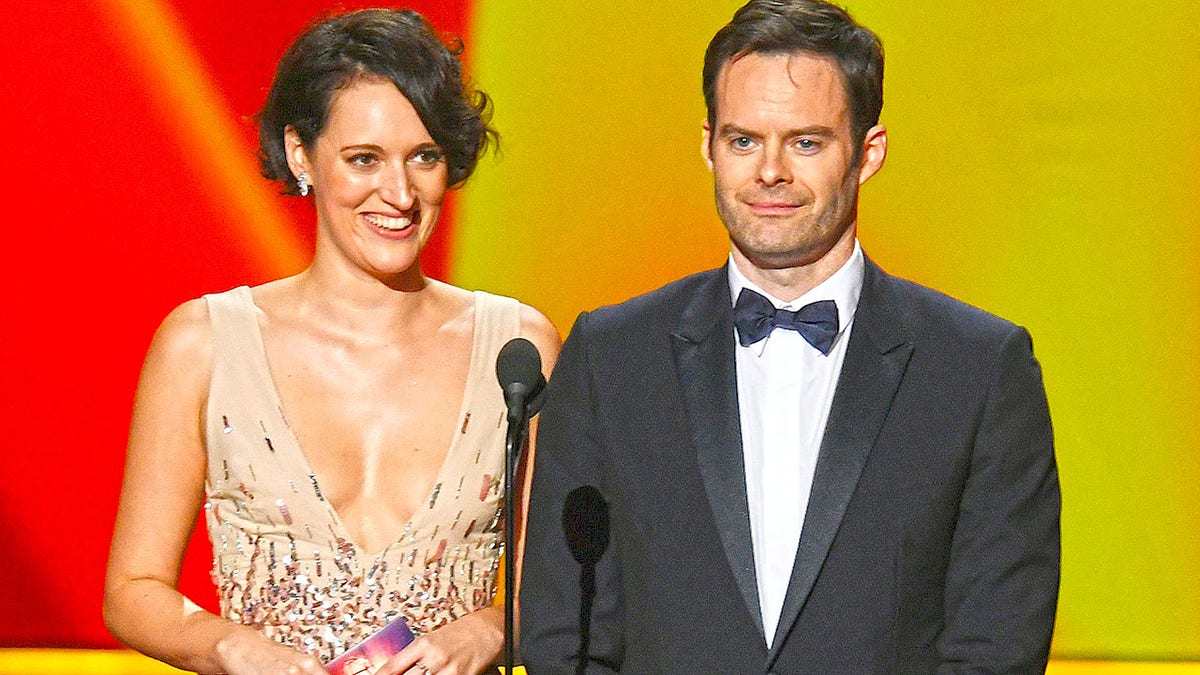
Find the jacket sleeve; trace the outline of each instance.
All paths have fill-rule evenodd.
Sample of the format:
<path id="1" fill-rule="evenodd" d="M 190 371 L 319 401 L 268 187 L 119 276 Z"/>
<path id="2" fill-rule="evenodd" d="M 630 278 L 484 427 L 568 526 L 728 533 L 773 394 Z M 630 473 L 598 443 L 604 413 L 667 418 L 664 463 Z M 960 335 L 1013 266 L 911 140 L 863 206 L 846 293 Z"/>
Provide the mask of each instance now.
<path id="1" fill-rule="evenodd" d="M 580 610 L 586 582 L 564 531 L 564 509 L 572 495 L 593 488 L 604 494 L 603 468 L 605 456 L 588 342 L 588 313 L 579 316 L 560 354 L 548 386 L 546 403 L 540 415 L 520 595 L 520 652 L 530 675 L 577 673 L 581 643 L 581 628 L 589 623 L 587 673 L 619 672 L 622 659 L 623 608 L 616 545 L 607 532 L 583 532 L 585 546 L 608 542 L 595 567 L 595 591 L 586 621 Z M 594 525 L 596 518 L 583 518 Z"/>
<path id="2" fill-rule="evenodd" d="M 943 662 L 937 673 L 1041 673 L 1045 671 L 1056 610 L 1060 571 L 1060 494 L 1049 413 L 1039 365 L 1034 357 L 1028 332 L 1016 328 L 1003 339 L 972 449 L 969 473 L 963 491 L 951 547 L 945 594 L 945 627 L 937 645 Z"/>

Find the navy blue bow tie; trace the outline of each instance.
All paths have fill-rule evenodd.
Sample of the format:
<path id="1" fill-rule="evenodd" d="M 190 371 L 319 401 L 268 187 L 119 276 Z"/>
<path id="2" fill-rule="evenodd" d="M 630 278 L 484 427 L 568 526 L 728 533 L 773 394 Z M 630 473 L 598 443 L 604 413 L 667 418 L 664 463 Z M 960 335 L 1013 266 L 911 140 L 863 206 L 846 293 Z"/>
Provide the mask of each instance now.
<path id="1" fill-rule="evenodd" d="M 836 303 L 832 300 L 823 300 L 806 305 L 797 311 L 777 309 L 766 297 L 745 287 L 740 293 L 734 306 L 733 319 L 741 346 L 749 346 L 767 337 L 775 327 L 797 331 L 810 344 L 827 356 L 838 332 L 839 324 Z"/>

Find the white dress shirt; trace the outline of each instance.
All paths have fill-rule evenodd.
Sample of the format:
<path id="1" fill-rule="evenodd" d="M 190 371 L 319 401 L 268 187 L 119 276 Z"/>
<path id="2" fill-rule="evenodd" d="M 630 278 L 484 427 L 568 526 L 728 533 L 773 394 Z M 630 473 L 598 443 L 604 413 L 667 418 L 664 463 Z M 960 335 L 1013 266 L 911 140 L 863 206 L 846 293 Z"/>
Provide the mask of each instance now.
<path id="1" fill-rule="evenodd" d="M 736 378 L 749 513 L 760 608 L 768 647 L 773 641 L 797 551 L 820 446 L 850 334 L 852 322 L 862 288 L 864 261 L 858 241 L 849 260 L 831 277 L 792 302 L 784 303 L 746 279 L 730 257 L 728 268 L 733 303 L 743 288 L 749 288 L 769 299 L 776 308 L 794 311 L 814 301 L 835 300 L 840 328 L 828 355 L 824 355 L 794 330 L 776 328 L 766 339 L 745 348 L 736 343 Z"/>

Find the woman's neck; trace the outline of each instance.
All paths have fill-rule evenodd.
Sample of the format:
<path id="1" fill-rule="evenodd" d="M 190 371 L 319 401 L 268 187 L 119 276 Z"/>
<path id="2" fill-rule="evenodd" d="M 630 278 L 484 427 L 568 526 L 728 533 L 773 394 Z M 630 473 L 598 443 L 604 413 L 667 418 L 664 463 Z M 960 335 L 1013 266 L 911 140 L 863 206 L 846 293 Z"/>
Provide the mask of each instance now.
<path id="1" fill-rule="evenodd" d="M 296 310 L 327 328 L 356 335 L 361 339 L 393 339 L 407 331 L 421 330 L 438 295 L 441 283 L 424 278 L 418 266 L 392 279 L 379 279 L 368 274 L 329 269 L 315 264 L 294 278 Z"/>

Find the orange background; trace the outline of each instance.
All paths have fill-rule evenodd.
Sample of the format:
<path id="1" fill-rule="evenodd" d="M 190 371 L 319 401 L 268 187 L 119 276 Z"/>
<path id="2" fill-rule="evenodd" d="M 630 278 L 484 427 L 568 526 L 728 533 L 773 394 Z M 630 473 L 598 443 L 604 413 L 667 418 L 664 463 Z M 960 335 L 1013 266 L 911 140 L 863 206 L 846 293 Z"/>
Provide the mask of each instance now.
<path id="1" fill-rule="evenodd" d="M 861 216 L 864 247 L 886 269 L 931 285 L 1030 327 L 1046 374 L 1064 488 L 1064 580 L 1054 651 L 1058 657 L 1200 661 L 1200 456 L 1194 419 L 1200 400 L 1200 148 L 1189 132 L 1200 111 L 1200 4 L 1175 0 L 1158 3 L 1017 0 L 1001 5 L 905 0 L 855 0 L 850 11 L 882 35 L 889 60 L 884 120 L 892 138 L 889 163 L 864 189 Z M 0 163 L 6 237 L 0 251 L 0 383 L 5 423 L 0 448 L 0 646 L 110 647 L 100 619 L 101 586 L 136 375 L 155 326 L 175 304 L 206 293 L 298 271 L 311 248 L 312 216 L 305 201 L 281 198 L 256 174 L 253 123 L 275 62 L 292 36 L 332 3 L 315 0 L 68 0 L 23 4 L 0 20 L 0 127 L 8 132 Z M 516 0 L 412 2 L 442 29 L 465 36 L 469 70 L 495 99 L 504 148 L 450 204 L 425 263 L 432 276 L 517 296 L 544 310 L 564 332 L 578 311 L 625 298 L 694 270 L 721 264 L 727 250 L 699 153 L 700 63 L 705 43 L 739 2 L 653 3 L 618 0 L 548 4 Z M 183 588 L 212 606 L 204 540 L 189 553 Z"/>

